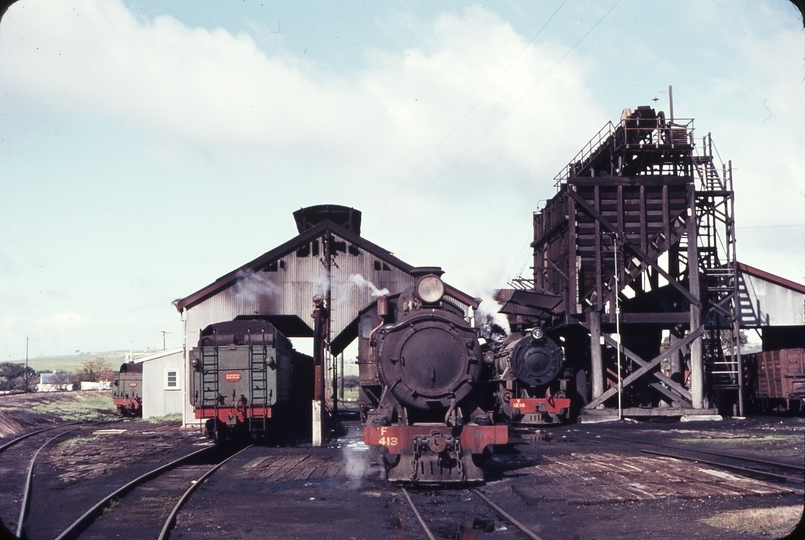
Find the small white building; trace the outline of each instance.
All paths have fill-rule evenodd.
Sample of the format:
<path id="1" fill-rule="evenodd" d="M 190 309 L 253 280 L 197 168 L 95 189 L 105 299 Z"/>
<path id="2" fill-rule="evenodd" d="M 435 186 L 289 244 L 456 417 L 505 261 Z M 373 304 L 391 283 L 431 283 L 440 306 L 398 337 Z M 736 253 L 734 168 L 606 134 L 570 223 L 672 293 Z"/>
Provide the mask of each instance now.
<path id="1" fill-rule="evenodd" d="M 37 385 L 37 392 L 46 392 L 67 391 L 72 390 L 72 385 L 69 381 L 69 374 L 62 372 L 55 373 L 40 373 L 40 381 Z"/>
<path id="2" fill-rule="evenodd" d="M 184 394 L 183 390 L 184 376 L 183 371 L 184 347 L 179 347 L 172 349 L 160 351 L 137 359 L 136 363 L 143 363 L 142 406 L 142 417 L 146 419 L 181 413 L 183 409 Z"/>
<path id="3" fill-rule="evenodd" d="M 109 390 L 111 389 L 111 381 L 99 381 L 95 382 L 87 381 L 80 381 L 80 390 L 90 390 L 94 391 Z"/>

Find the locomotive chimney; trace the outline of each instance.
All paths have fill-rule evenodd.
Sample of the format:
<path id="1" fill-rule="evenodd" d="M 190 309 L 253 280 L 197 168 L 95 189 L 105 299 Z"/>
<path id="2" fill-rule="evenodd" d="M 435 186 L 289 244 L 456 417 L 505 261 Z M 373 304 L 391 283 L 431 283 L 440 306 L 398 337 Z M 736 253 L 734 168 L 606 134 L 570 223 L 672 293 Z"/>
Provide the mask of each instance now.
<path id="1" fill-rule="evenodd" d="M 432 274 L 441 277 L 444 273 L 441 267 L 435 266 L 425 266 L 421 267 L 416 267 L 409 271 L 413 277 L 418 278 L 425 275 Z"/>
<path id="2" fill-rule="evenodd" d="M 388 298 L 386 295 L 382 295 L 377 298 L 377 310 L 378 314 L 381 318 L 385 318 L 389 315 L 388 310 Z"/>

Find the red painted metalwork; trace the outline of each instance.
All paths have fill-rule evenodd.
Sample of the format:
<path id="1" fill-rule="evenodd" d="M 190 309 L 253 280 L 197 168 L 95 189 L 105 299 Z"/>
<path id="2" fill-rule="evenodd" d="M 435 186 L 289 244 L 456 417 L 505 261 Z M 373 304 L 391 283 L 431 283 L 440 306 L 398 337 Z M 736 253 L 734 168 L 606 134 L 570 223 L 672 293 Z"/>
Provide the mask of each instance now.
<path id="1" fill-rule="evenodd" d="M 140 408 L 141 404 L 139 399 L 125 398 L 114 398 L 113 401 L 115 406 L 119 408 L 122 407 L 128 410 L 136 410 Z"/>
<path id="2" fill-rule="evenodd" d="M 444 436 L 453 436 L 452 428 L 445 425 L 433 425 L 421 424 L 410 426 L 391 426 L 377 427 L 365 426 L 364 431 L 364 442 L 368 445 L 377 445 L 386 447 L 391 454 L 400 454 L 411 447 L 412 437 L 421 436 L 431 436 L 435 431 Z M 474 426 L 466 425 L 461 428 L 459 439 L 463 450 L 473 454 L 480 454 L 488 445 L 508 444 L 508 429 L 507 425 L 481 426 Z"/>
<path id="3" fill-rule="evenodd" d="M 217 409 L 213 407 L 197 407 L 195 410 L 195 419 L 216 418 L 216 409 L 218 419 L 222 422 L 226 422 L 228 418 L 232 415 L 237 418 L 238 422 L 245 422 L 246 418 L 272 418 L 272 407 L 248 407 L 240 410 L 234 407 L 223 407 Z"/>
<path id="4" fill-rule="evenodd" d="M 560 414 L 570 408 L 571 402 L 570 398 L 518 398 L 510 400 L 510 405 L 514 408 L 519 409 L 520 413 L 537 412 L 544 412 Z"/>

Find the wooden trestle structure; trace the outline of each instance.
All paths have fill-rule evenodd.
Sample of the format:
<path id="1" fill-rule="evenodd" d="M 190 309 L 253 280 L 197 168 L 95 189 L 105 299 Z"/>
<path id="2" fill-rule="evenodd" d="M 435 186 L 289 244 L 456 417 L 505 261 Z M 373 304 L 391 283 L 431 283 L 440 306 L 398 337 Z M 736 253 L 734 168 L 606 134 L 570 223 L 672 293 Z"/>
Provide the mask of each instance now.
<path id="1" fill-rule="evenodd" d="M 534 278 L 514 280 L 520 296 L 532 299 L 520 303 L 519 313 L 536 317 L 544 326 L 562 337 L 568 363 L 591 383 L 581 417 L 632 416 L 716 414 L 733 403 L 742 415 L 736 266 L 731 163 L 717 165 L 709 133 L 696 146 L 692 120 L 668 119 L 646 106 L 624 111 L 619 124 L 608 123 L 554 179 L 558 193 L 534 214 Z M 618 364 L 624 393 L 618 399 Z"/>

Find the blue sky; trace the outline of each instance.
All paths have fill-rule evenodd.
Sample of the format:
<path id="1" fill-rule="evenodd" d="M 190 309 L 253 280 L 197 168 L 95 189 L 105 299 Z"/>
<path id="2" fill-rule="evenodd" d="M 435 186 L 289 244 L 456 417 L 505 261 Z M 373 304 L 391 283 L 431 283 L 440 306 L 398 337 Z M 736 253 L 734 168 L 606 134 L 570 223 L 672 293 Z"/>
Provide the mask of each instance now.
<path id="1" fill-rule="evenodd" d="M 363 211 L 363 235 L 413 265 L 442 265 L 448 282 L 481 297 L 527 269 L 532 211 L 555 193 L 553 178 L 607 121 L 618 119 L 623 108 L 649 104 L 668 112 L 668 85 L 673 85 L 675 116 L 695 119 L 697 138 L 711 131 L 722 159 L 733 161 L 739 260 L 798 282 L 805 282 L 805 114 L 802 22 L 791 2 L 580 0 L 529 2 L 309 2 L 305 3 L 82 0 L 67 2 L 21 0 L 11 7 L 0 25 L 0 360 L 25 358 L 25 337 L 30 337 L 30 356 L 129 348 L 161 348 L 164 329 L 169 347 L 181 345 L 181 322 L 170 301 L 189 294 L 297 234 L 291 213 L 300 207 L 328 203 L 351 206 Z"/>

